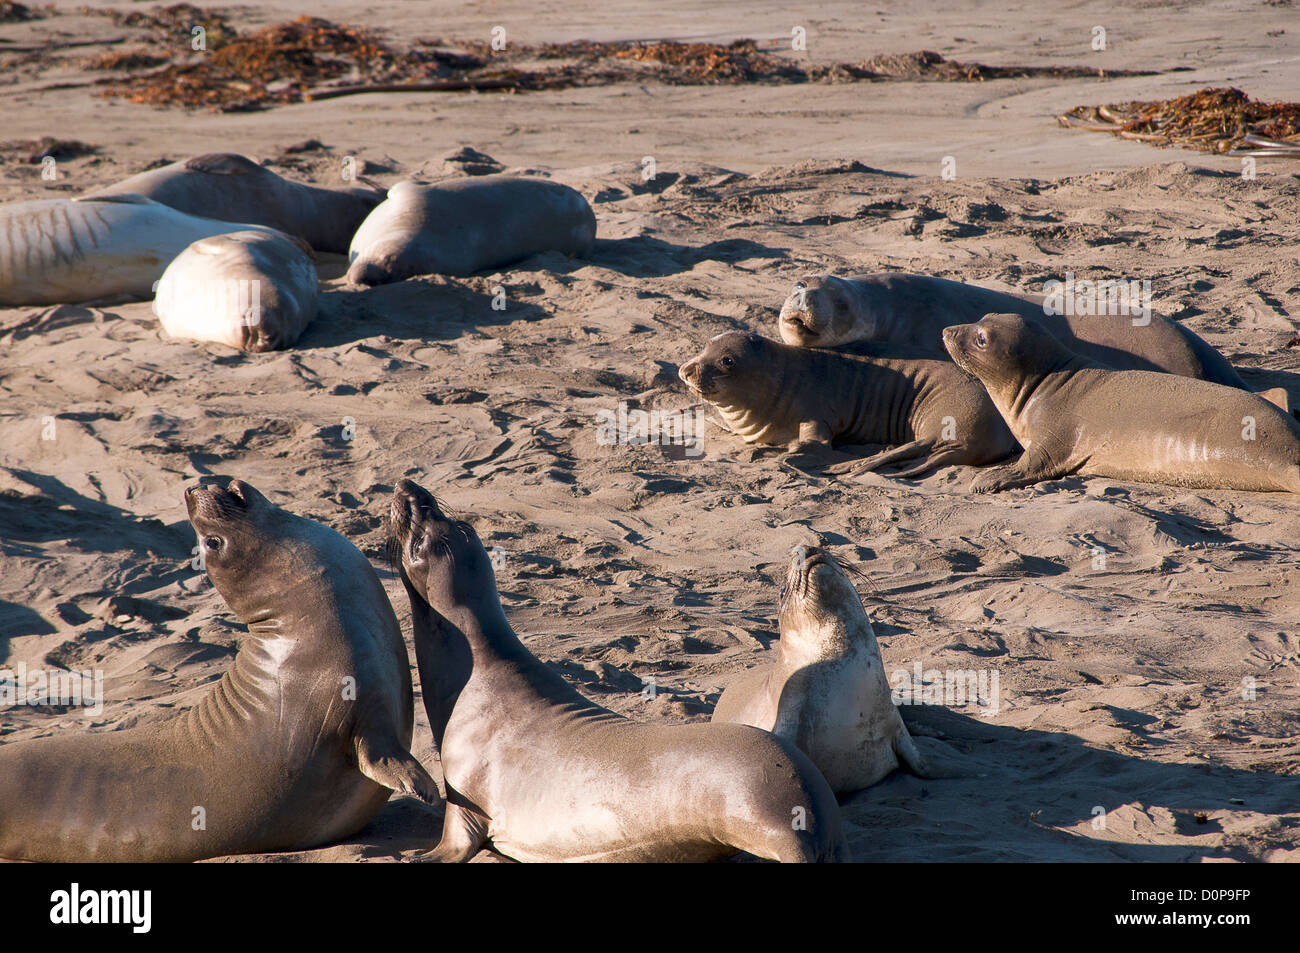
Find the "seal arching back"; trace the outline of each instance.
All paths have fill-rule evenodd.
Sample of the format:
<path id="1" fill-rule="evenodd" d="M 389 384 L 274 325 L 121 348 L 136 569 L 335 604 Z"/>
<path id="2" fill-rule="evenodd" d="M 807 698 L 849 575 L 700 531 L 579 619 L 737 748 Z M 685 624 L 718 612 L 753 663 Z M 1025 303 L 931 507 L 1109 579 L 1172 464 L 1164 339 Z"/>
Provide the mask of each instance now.
<path id="1" fill-rule="evenodd" d="M 436 801 L 436 785 L 408 750 L 413 727 L 413 697 L 404 643 L 384 589 L 363 555 L 333 530 L 280 509 L 247 484 L 232 480 L 226 488 L 204 484 L 186 489 L 186 500 L 214 585 L 249 629 L 232 667 L 196 706 L 167 722 L 120 731 L 67 734 L 0 745 L 0 858 L 43 861 L 186 861 L 226 854 L 310 848 L 348 836 L 366 826 L 395 790 Z"/>

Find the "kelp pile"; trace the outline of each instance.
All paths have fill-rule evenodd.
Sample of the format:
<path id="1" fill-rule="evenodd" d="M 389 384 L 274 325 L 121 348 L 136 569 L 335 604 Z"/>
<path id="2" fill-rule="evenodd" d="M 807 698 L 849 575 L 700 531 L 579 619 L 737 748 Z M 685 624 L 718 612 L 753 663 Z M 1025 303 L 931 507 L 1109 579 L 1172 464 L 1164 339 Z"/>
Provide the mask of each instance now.
<path id="1" fill-rule="evenodd" d="M 1112 133 L 1120 137 L 1146 142 L 1159 147 L 1179 146 L 1209 153 L 1243 155 L 1300 155 L 1300 103 L 1257 101 L 1237 88 L 1207 88 L 1179 98 L 1154 101 L 1136 101 L 1113 105 L 1075 107 L 1057 119 L 1064 126 Z"/>
<path id="2" fill-rule="evenodd" d="M 663 41 L 573 42 L 532 46 L 512 43 L 500 51 L 485 42 L 416 41 L 410 49 L 397 49 L 374 32 L 308 16 L 242 34 L 234 30 L 227 15 L 184 3 L 145 12 L 102 11 L 120 25 L 148 30 L 159 40 L 156 48 L 108 54 L 96 61 L 95 68 L 125 70 L 130 74 L 100 94 L 155 106 L 241 110 L 369 92 L 477 90 L 515 92 L 632 82 L 653 82 L 675 85 L 883 81 L 894 80 L 978 81 L 1010 77 L 1105 76 L 1096 69 L 1080 67 L 993 67 L 953 62 L 934 52 L 879 56 L 860 64 L 813 64 L 776 44 L 761 45 L 747 38 L 726 44 Z M 203 26 L 205 49 L 193 50 L 190 39 L 196 26 Z"/>

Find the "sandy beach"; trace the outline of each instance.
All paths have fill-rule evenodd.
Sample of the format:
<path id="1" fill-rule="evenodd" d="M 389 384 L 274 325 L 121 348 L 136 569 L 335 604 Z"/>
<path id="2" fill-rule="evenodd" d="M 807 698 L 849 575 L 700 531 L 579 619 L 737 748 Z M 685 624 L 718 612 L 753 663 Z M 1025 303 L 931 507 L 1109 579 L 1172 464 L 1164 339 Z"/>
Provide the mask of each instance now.
<path id="1" fill-rule="evenodd" d="M 1075 106 L 1177 97 L 1209 86 L 1234 86 L 1261 100 L 1293 99 L 1300 82 L 1300 24 L 1290 0 L 1077 5 L 956 3 L 940 14 L 924 3 L 719 4 L 472 3 L 323 0 L 310 14 L 379 31 L 397 46 L 423 38 L 485 42 L 497 24 L 518 44 L 647 39 L 784 42 L 804 26 L 809 63 L 847 63 L 926 49 L 965 63 L 1152 71 L 1149 76 L 727 85 L 620 84 L 514 93 L 372 93 L 236 113 L 151 107 L 98 96 L 86 58 L 144 35 L 72 3 L 55 3 L 43 18 L 0 24 L 1 202 L 75 195 L 198 152 L 237 151 L 294 180 L 334 187 L 349 156 L 378 185 L 445 173 L 444 156 L 469 145 L 515 171 L 536 170 L 583 193 L 597 214 L 597 247 L 587 260 L 552 253 L 466 279 L 430 275 L 368 289 L 347 285 L 343 255 L 318 255 L 322 312 L 292 349 L 255 355 L 166 337 L 148 303 L 0 308 L 0 664 L 103 670 L 103 711 L 22 705 L 0 710 L 0 744 L 82 730 L 109 731 L 170 717 L 197 700 L 230 664 L 242 627 L 193 561 L 196 543 L 181 491 L 204 474 L 243 478 L 280 506 L 339 530 L 372 558 L 410 642 L 408 597 L 385 554 L 385 518 L 395 483 L 411 477 L 468 518 L 497 557 L 502 605 L 529 649 L 596 702 L 635 719 L 666 723 L 706 721 L 729 678 L 772 659 L 787 554 L 795 543 L 819 543 L 863 572 L 857 583 L 890 672 L 981 672 L 997 681 L 994 704 L 905 704 L 902 718 L 943 778 L 896 774 L 842 802 L 851 851 L 858 861 L 1300 861 L 1300 590 L 1299 502 L 1289 494 L 1194 490 L 1075 477 L 985 497 L 968 492 L 975 468 L 946 468 L 924 478 L 810 476 L 783 465 L 782 451 L 747 447 L 677 381 L 677 368 L 720 332 L 749 329 L 774 338 L 779 307 L 800 275 L 908 270 L 1033 295 L 1051 278 L 1150 280 L 1155 311 L 1183 323 L 1225 354 L 1253 388 L 1283 387 L 1300 407 L 1300 160 L 1264 158 L 1247 178 L 1241 160 L 1060 127 L 1055 116 Z M 358 838 L 314 851 L 226 858 L 241 861 L 403 861 L 436 844 L 442 812 L 397 796 Z M 597 421 L 622 411 L 686 412 L 701 422 L 700 453 L 602 441 Z M 19 146 L 47 135 L 95 146 L 45 179 Z M 283 3 L 222 6 L 241 31 L 283 22 L 306 11 Z M 414 755 L 439 776 L 417 681 Z M 66 45 L 29 63 L 8 47 Z M 1107 49 L 1089 48 L 1096 24 L 1107 27 Z"/>

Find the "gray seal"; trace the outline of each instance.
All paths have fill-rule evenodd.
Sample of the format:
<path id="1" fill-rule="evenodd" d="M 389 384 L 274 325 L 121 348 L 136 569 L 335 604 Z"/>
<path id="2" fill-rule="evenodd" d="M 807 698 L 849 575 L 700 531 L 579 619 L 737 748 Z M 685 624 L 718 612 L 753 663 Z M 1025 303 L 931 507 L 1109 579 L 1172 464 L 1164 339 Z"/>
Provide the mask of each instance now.
<path id="1" fill-rule="evenodd" d="M 379 189 L 356 187 L 328 189 L 290 181 L 239 154 L 210 152 L 138 174 L 90 193 L 85 197 L 96 198 L 129 193 L 141 195 L 188 214 L 225 221 L 265 225 L 302 240 L 317 251 L 345 254 L 354 233 L 372 210 L 384 199 Z"/>
<path id="2" fill-rule="evenodd" d="M 437 785 L 409 751 L 414 713 L 408 654 L 386 592 L 364 555 L 335 531 L 277 507 L 247 483 L 232 480 L 224 487 L 207 483 L 187 487 L 184 498 L 214 586 L 248 629 L 233 666 L 195 707 L 161 724 L 107 732 L 78 732 L 0 745 L 0 858 L 51 862 L 189 861 L 226 854 L 307 849 L 351 836 L 370 822 L 395 790 L 436 804 Z"/>
<path id="3" fill-rule="evenodd" d="M 1016 314 L 987 315 L 977 323 L 945 328 L 944 341 L 955 362 L 979 378 L 1025 451 L 1014 464 L 981 474 L 970 486 L 973 492 L 991 492 L 1030 485 L 1072 474 L 1108 476 L 1114 479 L 1198 488 L 1300 492 L 1300 422 L 1258 396 L 1209 382 L 1145 371 L 1116 371 L 1073 353 L 1050 334 Z"/>
<path id="4" fill-rule="evenodd" d="M 542 178 L 506 175 L 488 175 L 428 185 L 410 181 L 394 184 L 384 202 L 367 217 L 355 234 L 349 250 L 349 283 L 375 285 L 433 273 L 461 276 L 506 265 L 549 250 L 580 257 L 590 254 L 596 233 L 595 216 L 585 198 L 574 189 Z"/>
<path id="5" fill-rule="evenodd" d="M 883 444 L 892 447 L 858 462 L 854 472 L 873 470 L 885 465 L 920 458 L 921 463 L 893 475 L 912 478 L 944 465 L 981 465 L 999 461 L 1015 451 L 1017 444 L 982 387 L 948 361 L 923 358 L 890 358 L 795 347 L 745 332 L 727 332 L 711 339 L 702 352 L 679 368 L 679 376 L 691 392 L 714 405 L 732 431 L 750 443 L 787 446 L 793 451 L 824 451 L 834 444 Z"/>
<path id="6" fill-rule="evenodd" d="M 592 703 L 530 653 L 512 630 L 501 607 L 489 558 L 472 526 L 448 517 L 431 494 L 407 479 L 396 487 L 391 510 L 392 551 L 410 598 L 418 666 L 426 708 L 443 767 L 448 807 L 441 841 L 428 859 L 464 862 L 486 845 L 517 861 L 706 861 L 743 851 L 780 861 L 833 861 L 847 858 L 840 814 L 833 793 L 815 766 L 793 745 L 751 726 L 710 724 L 642 725 Z"/>
<path id="7" fill-rule="evenodd" d="M 874 631 L 859 598 L 843 567 L 827 551 L 799 544 L 793 548 L 780 601 L 780 639 L 775 663 L 746 672 L 727 685 L 715 708 L 712 721 L 747 724 L 768 730 L 796 745 L 811 758 L 839 796 L 869 787 L 900 767 L 924 777 L 928 772 L 894 703 Z"/>
<path id="8" fill-rule="evenodd" d="M 1118 369 L 1162 371 L 1249 390 L 1230 363 L 1209 344 L 1182 325 L 1152 313 L 1148 324 L 1136 326 L 1132 317 L 1121 315 L 1048 315 L 1043 302 L 936 277 L 901 273 L 880 273 L 853 280 L 829 275 L 808 275 L 799 280 L 780 311 L 779 326 L 783 342 L 802 347 L 839 347 L 857 342 L 878 342 L 894 348 L 921 348 L 944 357 L 941 336 L 947 326 L 975 322 L 988 313 L 1015 313 L 1036 323 L 1079 354 Z"/>

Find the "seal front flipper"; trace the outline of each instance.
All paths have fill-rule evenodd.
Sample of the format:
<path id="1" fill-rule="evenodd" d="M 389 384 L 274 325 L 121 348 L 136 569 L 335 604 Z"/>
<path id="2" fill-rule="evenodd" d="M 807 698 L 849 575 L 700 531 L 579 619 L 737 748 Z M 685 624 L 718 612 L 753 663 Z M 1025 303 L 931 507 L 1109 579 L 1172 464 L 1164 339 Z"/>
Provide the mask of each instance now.
<path id="1" fill-rule="evenodd" d="M 356 741 L 356 752 L 359 769 L 367 778 L 395 792 L 416 797 L 428 804 L 435 805 L 441 802 L 436 783 L 423 766 L 407 751 L 392 745 L 386 745 L 361 736 Z"/>
<path id="2" fill-rule="evenodd" d="M 1030 486 L 1046 480 L 1057 479 L 1068 475 L 1076 468 L 1066 467 L 1051 459 L 1050 454 L 1039 444 L 1035 444 L 1014 463 L 980 474 L 971 484 L 971 493 L 988 493 Z"/>

